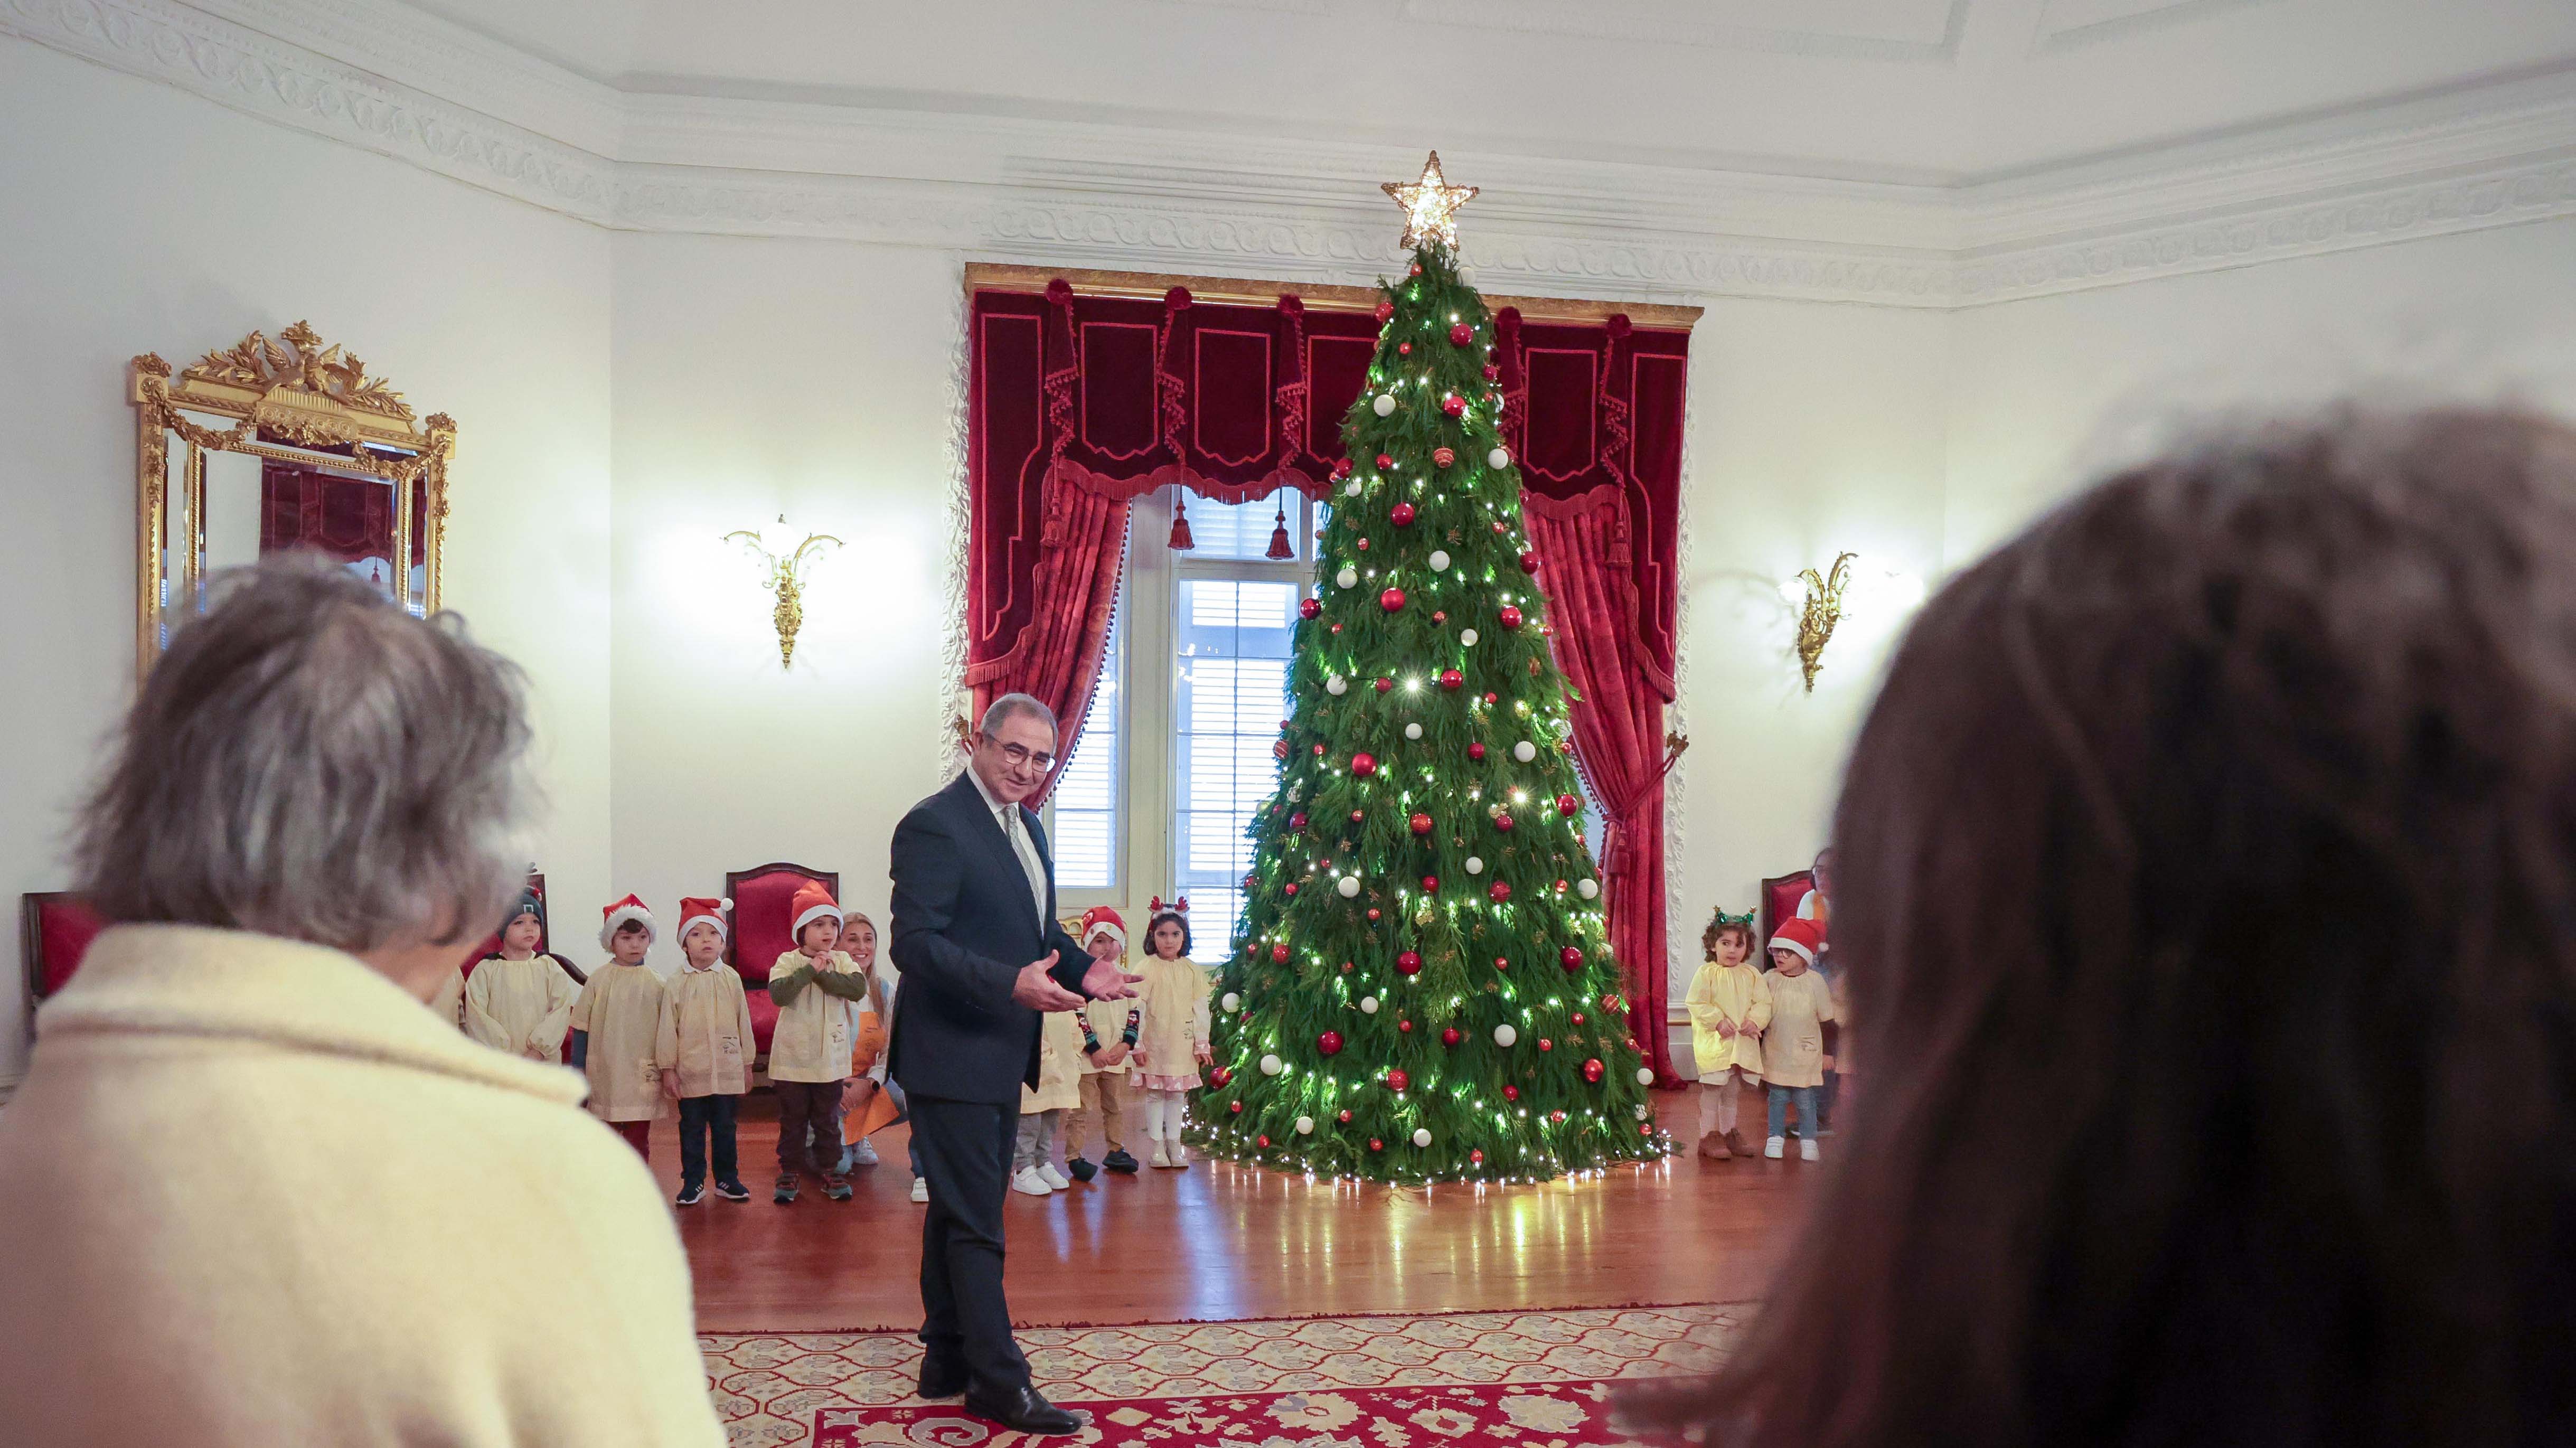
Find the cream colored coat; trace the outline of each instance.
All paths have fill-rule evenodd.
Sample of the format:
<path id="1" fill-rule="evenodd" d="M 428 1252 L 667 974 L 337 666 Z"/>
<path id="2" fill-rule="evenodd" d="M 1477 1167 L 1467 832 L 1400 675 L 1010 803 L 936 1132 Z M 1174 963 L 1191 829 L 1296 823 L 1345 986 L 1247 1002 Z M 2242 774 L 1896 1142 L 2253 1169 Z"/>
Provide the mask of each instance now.
<path id="1" fill-rule="evenodd" d="M 559 1063 L 578 987 L 553 959 L 540 953 L 523 962 L 494 957 L 480 962 L 465 985 L 465 1030 L 477 1040 L 517 1057 Z"/>
<path id="2" fill-rule="evenodd" d="M 452 967 L 429 1002 L 431 1011 L 443 1020 L 462 1029 L 464 1024 L 464 1002 L 466 987 L 461 969 Z"/>
<path id="3" fill-rule="evenodd" d="M 1729 967 L 1707 961 L 1695 975 L 1686 1000 L 1693 1027 L 1692 1040 L 1695 1066 L 1704 1078 L 1714 1079 L 1734 1067 L 1760 1076 L 1765 1069 L 1761 1038 L 1744 1034 L 1746 1026 L 1758 1030 L 1768 1027 L 1773 1014 L 1772 994 L 1762 974 L 1748 963 Z M 1735 1035 L 1721 1036 L 1718 1029 L 1721 1023 L 1736 1027 Z"/>
<path id="4" fill-rule="evenodd" d="M 653 1121 L 671 1112 L 661 1088 L 657 1046 L 669 995 L 660 977 L 647 966 L 611 963 L 593 972 L 576 1001 L 571 1017 L 572 1028 L 589 1033 L 584 1066 L 590 1088 L 589 1109 L 603 1120 L 613 1122 Z"/>
<path id="5" fill-rule="evenodd" d="M 1145 1005 L 1138 1046 L 1145 1056 L 1141 1069 L 1148 1075 L 1194 1075 L 1197 1071 L 1197 1048 L 1211 1044 L 1208 978 L 1201 967 L 1185 957 L 1174 961 L 1148 956 L 1137 971 L 1145 980 L 1138 993 Z"/>
<path id="6" fill-rule="evenodd" d="M 1128 1014 L 1140 1004 L 1134 999 L 1121 1000 L 1096 1000 L 1088 1002 L 1081 1013 L 1100 1042 L 1104 1053 L 1123 1040 Z M 1104 1066 L 1080 1054 L 1080 1031 L 1076 1030 L 1076 1052 L 1080 1062 L 1080 1074 L 1127 1074 L 1132 1060 L 1132 1050 L 1113 1064 Z"/>
<path id="7" fill-rule="evenodd" d="M 848 1002 L 809 985 L 779 1012 L 774 1028 L 767 1070 L 774 1081 L 828 1083 L 848 1078 L 855 1039 L 855 1012 Z M 800 950 L 782 952 L 772 969 L 773 975 L 783 975 L 811 963 Z M 855 964 L 845 952 L 827 951 L 817 968 L 846 973 L 855 972 Z"/>
<path id="8" fill-rule="evenodd" d="M 1824 1057 L 1822 1023 L 1836 1018 L 1827 983 L 1812 968 L 1793 978 L 1774 970 L 1765 973 L 1761 980 L 1770 989 L 1773 1006 L 1772 1022 L 1763 1039 L 1763 1075 L 1769 1084 L 1790 1087 L 1809 1087 L 1822 1085 Z"/>
<path id="9" fill-rule="evenodd" d="M 1023 1084 L 1022 1115 L 1060 1109 L 1079 1109 L 1082 1036 L 1076 1011 L 1047 1012 L 1043 1015 L 1038 1085 L 1034 1089 Z"/>
<path id="10" fill-rule="evenodd" d="M 671 1006 L 663 1015 L 655 1052 L 658 1066 L 678 1071 L 678 1088 L 682 1098 L 745 1094 L 749 1089 L 755 1038 L 744 986 L 737 972 L 719 961 L 703 971 L 684 966 L 666 984 Z"/>
<path id="11" fill-rule="evenodd" d="M 39 1011 L 32 1068 L 0 1123 L 0 1440 L 26 1445 L 187 1444 L 194 1448 L 270 1448 L 290 1444 L 722 1448 L 694 1330 L 688 1272 L 659 1189 L 634 1151 L 581 1111 L 578 1074 L 501 1055 L 465 1039 L 381 975 L 335 950 L 237 932 L 150 925 L 101 934 L 77 975 Z"/>

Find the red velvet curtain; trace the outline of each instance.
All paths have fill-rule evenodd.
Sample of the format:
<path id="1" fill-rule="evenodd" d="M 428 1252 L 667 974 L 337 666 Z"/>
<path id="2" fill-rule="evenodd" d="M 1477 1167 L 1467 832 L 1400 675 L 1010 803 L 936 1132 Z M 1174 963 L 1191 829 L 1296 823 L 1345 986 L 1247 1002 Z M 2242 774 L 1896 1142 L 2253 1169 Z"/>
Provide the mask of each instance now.
<path id="1" fill-rule="evenodd" d="M 262 462 L 260 555 L 297 548 L 319 551 L 346 563 L 372 558 L 392 559 L 394 552 L 394 486 L 387 482 L 353 478 L 271 460 Z M 411 553 L 414 566 L 426 564 L 425 494 L 415 489 Z"/>

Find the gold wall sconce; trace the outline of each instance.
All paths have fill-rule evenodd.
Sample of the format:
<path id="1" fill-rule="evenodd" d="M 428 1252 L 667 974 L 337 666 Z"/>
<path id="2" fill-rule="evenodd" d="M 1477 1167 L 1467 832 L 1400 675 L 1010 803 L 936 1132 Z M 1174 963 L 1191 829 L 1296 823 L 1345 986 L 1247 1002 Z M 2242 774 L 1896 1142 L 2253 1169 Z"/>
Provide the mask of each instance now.
<path id="1" fill-rule="evenodd" d="M 724 536 L 724 541 L 742 540 L 767 570 L 764 587 L 774 595 L 773 620 L 779 644 L 782 669 L 791 668 L 795 643 L 803 621 L 802 591 L 805 570 L 819 545 L 843 546 L 836 536 L 809 533 L 791 549 L 784 548 L 786 518 L 779 515 L 781 551 L 774 551 L 761 532 L 737 530 Z"/>
<path id="2" fill-rule="evenodd" d="M 1810 567 L 1782 586 L 1783 597 L 1798 610 L 1796 652 L 1801 662 L 1805 691 L 1812 694 L 1822 654 L 1842 616 L 1845 596 L 1856 554 L 1842 551 L 1824 574 Z"/>

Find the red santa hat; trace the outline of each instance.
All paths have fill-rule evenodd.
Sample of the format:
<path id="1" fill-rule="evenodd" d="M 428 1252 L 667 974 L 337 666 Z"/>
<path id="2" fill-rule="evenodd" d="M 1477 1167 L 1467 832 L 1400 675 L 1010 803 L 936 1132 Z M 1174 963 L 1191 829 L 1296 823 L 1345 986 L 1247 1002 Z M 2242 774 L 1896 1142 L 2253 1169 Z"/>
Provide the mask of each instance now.
<path id="1" fill-rule="evenodd" d="M 1775 930 L 1769 943 L 1769 949 L 1793 951 L 1812 965 L 1822 949 L 1825 936 L 1824 928 L 1818 921 L 1802 918 L 1792 918 L 1781 923 Z"/>
<path id="2" fill-rule="evenodd" d="M 1125 954 L 1129 947 L 1128 933 L 1122 917 L 1116 910 L 1106 906 L 1095 906 L 1085 912 L 1080 920 L 1079 938 L 1086 947 L 1096 934 L 1107 933 L 1113 937 L 1121 954 Z"/>
<path id="3" fill-rule="evenodd" d="M 598 938 L 602 949 L 610 949 L 612 940 L 621 927 L 630 922 L 640 923 L 647 933 L 648 942 L 658 937 L 650 911 L 637 896 L 631 894 L 603 909 L 604 920 Z"/>
<path id="4" fill-rule="evenodd" d="M 681 916 L 676 934 L 677 938 L 684 940 L 694 926 L 701 923 L 710 924 L 718 930 L 720 936 L 729 936 L 729 930 L 725 916 L 734 906 L 730 899 L 683 898 L 681 902 Z"/>
<path id="5" fill-rule="evenodd" d="M 794 892 L 791 901 L 791 916 L 790 939 L 801 944 L 802 931 L 811 923 L 828 918 L 837 925 L 843 921 L 843 913 L 824 886 L 817 882 L 808 880 Z"/>

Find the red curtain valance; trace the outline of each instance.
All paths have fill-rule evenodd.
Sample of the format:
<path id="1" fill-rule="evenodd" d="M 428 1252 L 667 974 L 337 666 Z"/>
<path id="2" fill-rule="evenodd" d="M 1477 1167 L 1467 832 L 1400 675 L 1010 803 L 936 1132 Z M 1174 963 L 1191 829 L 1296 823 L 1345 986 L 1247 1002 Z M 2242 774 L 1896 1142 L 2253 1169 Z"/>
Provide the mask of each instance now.
<path id="1" fill-rule="evenodd" d="M 372 557 L 391 560 L 394 549 L 394 487 L 390 482 L 350 477 L 272 460 L 262 461 L 260 555 L 298 548 L 317 550 L 348 564 Z M 414 489 L 410 563 L 426 565 L 425 492 Z"/>

